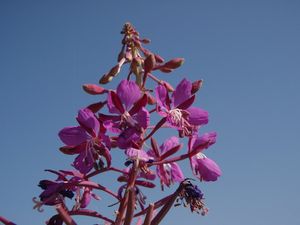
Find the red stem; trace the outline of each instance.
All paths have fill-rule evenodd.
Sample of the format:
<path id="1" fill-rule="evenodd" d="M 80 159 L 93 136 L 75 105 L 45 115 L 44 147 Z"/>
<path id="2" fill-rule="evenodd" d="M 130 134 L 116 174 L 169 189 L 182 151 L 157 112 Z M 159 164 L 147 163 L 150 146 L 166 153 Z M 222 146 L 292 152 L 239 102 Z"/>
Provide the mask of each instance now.
<path id="1" fill-rule="evenodd" d="M 148 164 L 149 167 L 153 165 L 159 165 L 163 164 L 170 163 L 186 159 L 187 158 L 189 158 L 197 154 L 203 150 L 204 149 L 198 149 L 200 150 L 195 150 L 189 153 L 188 153 L 178 156 L 168 159 L 167 159 L 160 161 L 156 161 Z"/>
<path id="2" fill-rule="evenodd" d="M 103 216 L 97 212 L 95 211 L 80 209 L 82 210 L 70 211 L 69 214 L 72 215 L 78 215 L 87 216 L 99 218 L 113 224 L 114 222 L 114 221 L 104 216 Z"/>
<path id="3" fill-rule="evenodd" d="M 56 205 L 56 210 L 60 216 L 62 220 L 67 224 L 65 225 L 76 225 L 75 221 L 74 221 L 70 215 L 67 210 L 65 210 L 63 206 L 60 204 L 58 205 Z"/>
<path id="4" fill-rule="evenodd" d="M 1 216 L 0 217 L 0 222 L 1 222 L 6 225 L 16 225 L 16 224 L 12 222 Z"/>
<path id="5" fill-rule="evenodd" d="M 123 173 L 127 173 L 119 169 L 112 167 L 108 167 L 110 168 L 105 168 L 100 170 L 96 170 L 96 171 L 89 173 L 91 174 L 86 175 L 86 178 L 90 178 L 101 173 L 103 173 L 109 171 L 113 171 Z"/>

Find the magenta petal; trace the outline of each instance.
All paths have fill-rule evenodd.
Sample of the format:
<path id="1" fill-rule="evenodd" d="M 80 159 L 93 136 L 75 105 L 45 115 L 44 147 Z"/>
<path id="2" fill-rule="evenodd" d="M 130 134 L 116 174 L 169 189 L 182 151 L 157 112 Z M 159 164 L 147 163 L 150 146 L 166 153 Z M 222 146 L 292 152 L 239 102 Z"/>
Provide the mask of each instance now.
<path id="1" fill-rule="evenodd" d="M 177 86 L 175 90 L 172 95 L 175 108 L 177 106 L 191 97 L 192 83 L 189 81 L 185 79 L 183 79 Z"/>
<path id="2" fill-rule="evenodd" d="M 196 176 L 198 176 L 201 180 L 208 181 L 216 181 L 221 174 L 222 174 L 221 170 L 217 164 L 212 160 L 210 158 L 204 157 L 200 157 L 200 158 L 196 156 L 192 157 L 192 165 Z"/>
<path id="3" fill-rule="evenodd" d="M 86 208 L 89 204 L 91 200 L 91 192 L 90 188 L 85 188 L 85 189 L 80 202 L 81 203 L 80 206 L 82 208 Z"/>
<path id="4" fill-rule="evenodd" d="M 167 95 L 168 94 L 166 88 L 162 85 L 158 85 L 160 86 L 157 86 L 155 90 L 156 98 L 156 99 L 158 106 L 163 107 L 167 106 L 166 105 Z"/>
<path id="5" fill-rule="evenodd" d="M 84 109 L 79 110 L 77 119 L 80 124 L 81 125 L 88 130 L 94 131 L 93 132 L 95 136 L 98 134 L 100 125 L 98 119 L 97 119 L 92 111 L 86 108 Z"/>
<path id="6" fill-rule="evenodd" d="M 189 149 L 192 150 L 202 149 L 203 150 L 207 148 L 211 145 L 215 143 L 216 141 L 217 133 L 215 132 L 208 132 L 199 137 L 198 136 L 194 136 L 191 138 L 190 145 Z"/>
<path id="7" fill-rule="evenodd" d="M 84 151 L 83 150 L 75 159 L 73 165 L 76 169 L 80 171 L 81 173 L 86 174 L 93 168 L 94 164 L 94 160 L 90 152 Z"/>
<path id="8" fill-rule="evenodd" d="M 132 142 L 135 142 L 139 140 L 140 139 L 140 135 L 137 133 L 136 129 L 132 128 L 127 128 L 129 129 L 124 130 L 119 136 L 117 140 L 118 147 L 122 149 L 128 148 L 132 146 Z"/>
<path id="9" fill-rule="evenodd" d="M 178 145 L 179 145 L 179 139 L 175 136 L 172 137 L 168 139 L 160 146 L 161 154 L 163 154 L 174 147 Z"/>
<path id="10" fill-rule="evenodd" d="M 120 114 L 120 113 L 116 106 L 114 105 L 111 94 L 111 91 L 110 91 L 107 96 L 107 106 L 108 108 L 110 113 Z"/>
<path id="11" fill-rule="evenodd" d="M 146 108 L 142 108 L 134 117 L 134 119 L 138 122 L 139 126 L 140 126 L 145 129 L 149 126 L 150 120 L 150 115 L 148 111 L 147 112 Z"/>
<path id="12" fill-rule="evenodd" d="M 180 168 L 177 163 L 171 163 L 171 169 L 172 177 L 173 181 L 180 182 L 184 180 L 184 176 Z"/>
<path id="13" fill-rule="evenodd" d="M 132 105 L 141 97 L 141 93 L 140 89 L 136 83 L 134 81 L 122 80 L 118 86 L 117 89 L 117 94 L 122 102 L 125 104 L 126 108 L 127 109 L 131 108 Z"/>
<path id="14" fill-rule="evenodd" d="M 136 159 L 143 161 L 147 161 L 151 159 L 151 157 L 143 150 L 142 149 L 128 148 L 125 152 L 127 156 L 131 159 L 137 160 Z"/>
<path id="15" fill-rule="evenodd" d="M 208 123 L 208 112 L 202 109 L 194 107 L 190 107 L 186 110 L 189 112 L 188 121 L 190 124 L 198 126 L 199 125 L 204 125 Z"/>
<path id="16" fill-rule="evenodd" d="M 66 127 L 61 130 L 58 135 L 64 144 L 69 145 L 73 145 L 75 146 L 80 144 L 87 140 L 89 137 L 85 131 L 82 127 L 78 126 L 79 127 Z"/>

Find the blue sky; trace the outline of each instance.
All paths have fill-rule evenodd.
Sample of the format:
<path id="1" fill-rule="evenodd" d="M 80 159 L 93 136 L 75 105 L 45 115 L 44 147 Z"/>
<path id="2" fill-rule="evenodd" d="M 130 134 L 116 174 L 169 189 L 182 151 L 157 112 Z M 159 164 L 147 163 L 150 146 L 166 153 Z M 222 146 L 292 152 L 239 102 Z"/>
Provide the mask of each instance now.
<path id="1" fill-rule="evenodd" d="M 299 89 L 300 77 L 300 4 L 297 0 L 273 1 L 169 1 L 15 1 L 1 0 L 0 5 L 0 79 L 1 157 L 0 214 L 20 224 L 42 224 L 54 212 L 46 207 L 44 213 L 33 212 L 31 199 L 41 192 L 37 186 L 38 180 L 54 178 L 42 170 L 47 168 L 58 169 L 70 169 L 71 158 L 63 155 L 57 150 L 61 144 L 57 136 L 58 131 L 65 126 L 74 126 L 77 110 L 95 101 L 95 97 L 86 95 L 81 88 L 82 83 L 97 83 L 98 79 L 115 64 L 121 38 L 120 29 L 125 22 L 130 20 L 143 36 L 151 39 L 150 49 L 166 58 L 185 57 L 185 64 L 167 79 L 175 86 L 184 76 L 192 80 L 204 79 L 204 85 L 197 99 L 197 105 L 210 112 L 210 122 L 202 131 L 214 130 L 218 132 L 217 144 L 205 152 L 222 167 L 223 175 L 217 183 L 199 184 L 205 195 L 210 212 L 206 218 L 193 214 L 183 207 L 174 209 L 162 224 L 182 224 L 182 219 L 191 224 L 220 225 L 299 225 L 300 179 L 299 175 L 300 155 L 299 133 L 300 97 Z M 108 204 L 100 202 L 94 207 L 101 211 Z M 96 221 L 78 220 L 79 224 L 92 224 Z"/>

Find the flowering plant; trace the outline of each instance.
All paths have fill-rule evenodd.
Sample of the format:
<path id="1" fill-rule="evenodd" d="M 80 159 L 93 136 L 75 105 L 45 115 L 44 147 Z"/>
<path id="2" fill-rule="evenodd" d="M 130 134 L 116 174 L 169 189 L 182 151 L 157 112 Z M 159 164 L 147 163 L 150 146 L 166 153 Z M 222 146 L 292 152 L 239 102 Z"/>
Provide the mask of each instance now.
<path id="1" fill-rule="evenodd" d="M 216 132 L 200 134 L 198 129 L 208 123 L 208 113 L 204 110 L 193 105 L 197 93 L 201 87 L 203 80 L 191 81 L 184 79 L 174 89 L 167 81 L 159 79 L 153 74 L 158 72 L 170 73 L 184 63 L 183 58 L 175 58 L 167 62 L 160 56 L 146 49 L 143 45 L 149 43 L 149 39 L 141 39 L 138 33 L 131 24 L 126 23 L 123 28 L 122 48 L 118 56 L 118 62 L 107 74 L 103 75 L 99 82 L 102 86 L 91 84 L 83 84 L 84 91 L 91 95 L 102 96 L 102 100 L 80 109 L 76 118 L 78 125 L 65 127 L 59 133 L 59 137 L 64 145 L 59 149 L 63 153 L 75 157 L 73 164 L 74 170 L 45 170 L 57 176 L 56 180 L 42 180 L 38 183 L 43 192 L 38 197 L 33 199 L 35 203 L 34 208 L 43 212 L 43 206 L 47 205 L 56 207 L 57 214 L 53 216 L 47 221 L 47 225 L 76 224 L 72 217 L 74 215 L 83 215 L 99 218 L 107 224 L 120 225 L 140 224 L 149 225 L 159 224 L 171 208 L 178 205 L 188 206 L 192 211 L 204 215 L 208 212 L 203 200 L 203 194 L 192 178 L 186 178 L 177 161 L 188 161 L 195 177 L 202 181 L 216 181 L 221 174 L 219 166 L 211 159 L 204 155 L 203 151 L 216 142 Z M 108 194 L 117 201 L 116 205 L 115 218 L 110 218 L 97 211 L 87 209 L 92 200 L 101 200 L 95 193 L 99 191 Z M 151 200 L 150 204 L 141 190 L 156 188 L 155 180 L 159 180 L 162 191 L 173 185 L 177 185 L 177 189 L 172 193 L 161 199 Z M 92 181 L 97 175 L 113 172 L 120 174 L 117 180 L 121 185 L 116 192 L 101 184 Z M 116 90 L 106 89 L 102 85 L 112 81 L 126 64 L 129 65 L 129 74 L 118 85 Z M 159 144 L 155 137 L 163 129 L 174 129 L 178 134 Z M 111 152 L 120 149 L 117 154 L 126 155 L 124 163 L 116 167 Z M 155 88 L 148 86 L 148 79 L 155 82 Z M 71 207 L 66 203 L 68 198 L 74 200 Z M 187 147 L 183 148 L 183 140 L 187 140 Z M 158 117 L 158 123 L 152 123 Z"/>

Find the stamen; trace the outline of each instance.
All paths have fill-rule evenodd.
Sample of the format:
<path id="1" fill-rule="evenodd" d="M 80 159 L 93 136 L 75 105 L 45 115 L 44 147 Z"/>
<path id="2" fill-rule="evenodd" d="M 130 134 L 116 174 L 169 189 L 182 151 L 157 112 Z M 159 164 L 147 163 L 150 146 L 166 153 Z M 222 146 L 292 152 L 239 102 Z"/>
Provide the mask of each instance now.
<path id="1" fill-rule="evenodd" d="M 196 154 L 196 158 L 198 159 L 202 159 L 207 158 L 202 152 L 198 152 L 200 153 Z"/>
<path id="2" fill-rule="evenodd" d="M 121 123 L 129 124 L 131 127 L 134 127 L 138 124 L 137 121 L 134 120 L 129 113 L 129 112 L 126 111 L 122 114 L 121 119 Z"/>
<path id="3" fill-rule="evenodd" d="M 177 108 L 173 109 L 168 112 L 168 121 L 172 124 L 170 125 L 177 126 L 182 126 L 183 124 L 183 120 L 181 119 L 183 119 L 181 110 Z"/>
<path id="4" fill-rule="evenodd" d="M 39 201 L 35 196 L 32 200 L 35 204 L 33 208 L 33 209 L 37 209 L 39 213 L 40 212 L 43 212 L 45 210 L 41 207 L 45 204 L 41 201 Z"/>

